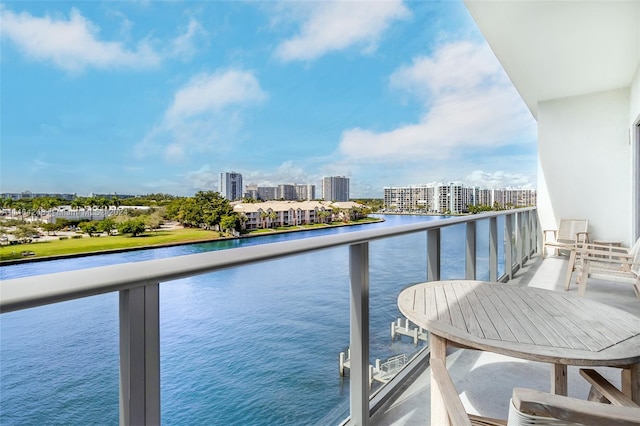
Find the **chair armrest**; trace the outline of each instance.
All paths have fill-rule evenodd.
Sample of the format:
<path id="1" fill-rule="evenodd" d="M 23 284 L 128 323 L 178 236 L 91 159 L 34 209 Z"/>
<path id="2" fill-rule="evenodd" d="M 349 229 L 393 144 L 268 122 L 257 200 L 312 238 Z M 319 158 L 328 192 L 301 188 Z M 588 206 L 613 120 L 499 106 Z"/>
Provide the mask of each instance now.
<path id="1" fill-rule="evenodd" d="M 614 405 L 632 407 L 640 407 L 595 370 L 591 369 L 580 369 L 580 375 L 584 378 L 599 392 L 609 401 Z"/>
<path id="2" fill-rule="evenodd" d="M 437 384 L 445 405 L 447 413 L 453 425 L 460 425 L 471 426 L 471 422 L 460 399 L 454 384 L 450 377 L 445 365 L 440 359 L 430 359 L 430 365 L 433 376 Z"/>
<path id="3" fill-rule="evenodd" d="M 581 400 L 564 396 L 551 394 L 530 389 L 520 388 L 513 388 L 512 401 L 515 409 L 525 414 L 549 417 L 582 424 L 601 424 L 621 426 L 626 425 L 640 425 L 640 408 L 617 406 Z"/>

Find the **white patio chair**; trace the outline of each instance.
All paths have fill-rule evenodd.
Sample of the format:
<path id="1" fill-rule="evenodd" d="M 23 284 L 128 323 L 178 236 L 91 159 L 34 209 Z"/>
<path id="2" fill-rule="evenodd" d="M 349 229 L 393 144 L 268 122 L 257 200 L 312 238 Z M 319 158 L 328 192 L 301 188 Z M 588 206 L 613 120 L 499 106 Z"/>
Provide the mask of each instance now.
<path id="1" fill-rule="evenodd" d="M 557 230 L 543 230 L 543 259 L 546 254 L 546 248 L 550 247 L 554 249 L 556 253 L 560 250 L 570 250 L 575 247 L 577 243 L 582 243 L 589 242 L 588 224 L 588 220 L 582 219 L 561 219 Z"/>
<path id="2" fill-rule="evenodd" d="M 622 247 L 607 245 L 601 245 L 590 243 L 579 244 L 572 252 L 568 264 L 565 285 L 565 291 L 569 290 L 573 271 L 581 268 L 582 261 L 581 250 L 585 249 L 591 251 L 591 268 L 604 269 L 614 271 L 618 269 L 622 269 L 626 271 L 630 270 L 629 265 L 612 262 L 598 262 L 599 259 L 606 258 L 616 258 L 620 255 L 624 256 L 628 255 L 635 256 L 635 252 L 640 251 L 640 237 L 632 247 Z M 577 274 L 576 284 L 580 283 L 580 273 Z"/>
<path id="3" fill-rule="evenodd" d="M 593 278 L 616 282 L 620 282 L 632 284 L 636 296 L 640 299 L 640 239 L 627 252 L 606 246 L 599 246 L 591 244 L 583 244 L 577 250 L 576 270 L 580 297 L 585 295 L 588 278 Z"/>
<path id="4" fill-rule="evenodd" d="M 576 425 L 580 424 L 591 425 L 640 425 L 640 407 L 631 401 L 612 385 L 600 387 L 612 405 L 551 394 L 535 390 L 514 387 L 507 421 L 496 419 L 491 419 L 467 414 L 444 363 L 438 359 L 431 359 L 431 365 L 432 373 L 442 395 L 450 423 L 455 426 L 484 425 L 506 425 L 510 426 L 533 425 Z M 622 399 L 625 403 L 618 403 Z"/>

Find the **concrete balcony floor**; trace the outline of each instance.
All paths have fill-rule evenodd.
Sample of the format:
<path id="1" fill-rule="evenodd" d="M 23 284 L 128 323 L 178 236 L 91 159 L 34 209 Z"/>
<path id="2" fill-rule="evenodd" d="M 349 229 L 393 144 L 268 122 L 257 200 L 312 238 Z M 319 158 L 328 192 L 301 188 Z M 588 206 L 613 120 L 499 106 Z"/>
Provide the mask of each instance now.
<path id="1" fill-rule="evenodd" d="M 550 386 L 551 368 L 549 364 L 522 360 L 496 354 L 472 350 L 454 349 L 448 355 L 447 366 L 465 407 L 467 412 L 493 418 L 507 419 L 509 401 L 513 387 L 524 387 L 549 392 Z M 371 425 L 430 425 L 430 368 L 425 368 L 393 398 L 377 411 L 370 421 Z M 564 283 L 568 257 L 558 256 L 551 256 L 544 259 L 537 255 L 521 269 L 510 283 L 515 285 L 535 287 L 564 292 Z M 589 279 L 586 297 L 640 316 L 640 299 L 636 298 L 631 285 Z M 589 384 L 579 375 L 578 368 L 569 366 L 568 371 L 569 396 L 585 400 L 589 392 Z M 620 369 L 596 367 L 599 372 L 620 388 Z M 571 287 L 568 294 L 578 297 L 578 291 L 574 274 Z"/>

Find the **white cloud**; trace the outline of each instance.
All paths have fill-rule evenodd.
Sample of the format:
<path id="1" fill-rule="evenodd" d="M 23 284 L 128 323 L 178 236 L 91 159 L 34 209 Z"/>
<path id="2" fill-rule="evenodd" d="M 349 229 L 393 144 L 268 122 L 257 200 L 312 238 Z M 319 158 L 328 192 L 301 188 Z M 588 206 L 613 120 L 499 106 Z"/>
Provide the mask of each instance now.
<path id="1" fill-rule="evenodd" d="M 207 34 L 199 23 L 192 18 L 183 33 L 170 40 L 155 40 L 148 38 L 141 40 L 132 48 L 119 41 L 106 41 L 100 39 L 100 28 L 84 17 L 77 8 L 72 8 L 69 14 L 69 18 L 57 16 L 36 17 L 26 12 L 16 13 L 0 5 L 1 35 L 13 42 L 24 55 L 35 60 L 49 62 L 64 70 L 72 72 L 80 72 L 87 68 L 106 69 L 145 69 L 155 67 L 167 58 L 175 58 L 190 59 L 197 51 L 195 42 L 198 36 Z M 123 14 L 112 12 L 123 21 L 122 37 L 127 38 L 132 24 Z M 162 49 L 153 48 L 153 44 L 167 46 Z"/>
<path id="2" fill-rule="evenodd" d="M 301 19 L 299 33 L 295 36 L 281 43 L 276 50 L 276 55 L 284 61 L 303 60 L 313 60 L 331 51 L 342 50 L 355 45 L 362 47 L 366 53 L 375 50 L 381 35 L 394 21 L 404 19 L 410 16 L 410 12 L 400 0 L 372 1 L 338 1 L 310 2 L 304 3 L 307 14 Z M 292 7 L 300 7 L 299 3 Z"/>
<path id="3" fill-rule="evenodd" d="M 200 24 L 195 19 L 191 18 L 187 27 L 184 33 L 176 37 L 170 44 L 169 54 L 174 57 L 177 57 L 185 59 L 191 59 L 197 51 L 197 48 L 195 43 L 198 36 L 203 36 L 207 34 Z"/>
<path id="4" fill-rule="evenodd" d="M 252 72 L 235 69 L 227 69 L 208 74 L 200 74 L 194 77 L 183 87 L 178 90 L 159 124 L 153 128 L 136 148 L 137 156 L 145 156 L 161 152 L 168 162 L 180 162 L 193 153 L 219 151 L 227 149 L 229 143 L 233 142 L 242 128 L 243 117 L 242 112 L 245 107 L 259 103 L 268 96 L 261 88 L 259 82 Z"/>
<path id="5" fill-rule="evenodd" d="M 193 77 L 189 83 L 175 94 L 173 103 L 168 110 L 166 115 L 169 120 L 183 119 L 205 113 L 215 113 L 228 106 L 261 101 L 266 97 L 253 73 L 245 71 L 231 69 L 210 74 L 201 74 Z"/>
<path id="6" fill-rule="evenodd" d="M 87 67 L 104 68 L 143 68 L 156 66 L 160 61 L 159 55 L 154 51 L 146 40 L 141 40 L 133 50 L 127 48 L 118 42 L 102 41 L 98 39 L 99 29 L 88 20 L 83 17 L 77 9 L 73 8 L 70 13 L 69 19 L 59 19 L 48 16 L 41 18 L 33 16 L 25 12 L 17 14 L 3 7 L 0 10 L 0 18 L 2 22 L 2 36 L 6 37 L 16 44 L 23 53 L 33 59 L 52 62 L 57 66 L 68 71 L 81 71 Z"/>
<path id="7" fill-rule="evenodd" d="M 532 142 L 534 131 L 534 122 L 524 104 L 487 46 L 468 42 L 460 42 L 442 46 L 430 57 L 416 57 L 411 65 L 400 68 L 390 78 L 391 87 L 406 91 L 419 99 L 425 110 L 419 122 L 403 126 L 384 132 L 378 132 L 357 128 L 346 130 L 341 137 L 339 151 L 346 157 L 360 160 L 445 159 L 465 149 L 492 148 L 523 142 Z"/>
<path id="8" fill-rule="evenodd" d="M 218 191 L 218 172 L 213 171 L 208 164 L 203 166 L 199 169 L 186 174 L 186 180 L 188 184 L 189 189 L 197 191 L 202 190 L 209 190 Z"/>
<path id="9" fill-rule="evenodd" d="M 530 176 L 518 173 L 510 173 L 503 171 L 497 171 L 492 173 L 479 170 L 475 170 L 465 178 L 465 183 L 470 186 L 477 186 L 492 189 L 497 189 L 511 187 L 516 188 L 533 189 L 530 179 Z"/>
<path id="10" fill-rule="evenodd" d="M 262 186 L 275 186 L 281 184 L 313 184 L 317 185 L 321 176 L 309 173 L 307 168 L 295 163 L 291 159 L 282 163 L 273 171 L 266 172 L 262 171 L 250 171 L 243 173 L 243 180 L 245 184 L 256 184 Z"/>

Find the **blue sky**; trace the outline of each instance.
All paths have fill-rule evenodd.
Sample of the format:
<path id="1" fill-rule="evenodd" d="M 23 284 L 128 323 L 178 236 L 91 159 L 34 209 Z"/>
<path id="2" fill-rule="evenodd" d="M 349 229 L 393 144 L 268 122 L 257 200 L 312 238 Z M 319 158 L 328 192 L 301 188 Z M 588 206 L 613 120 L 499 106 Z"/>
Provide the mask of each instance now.
<path id="1" fill-rule="evenodd" d="M 97 2 L 0 2 L 1 36 L 0 82 L 1 192 L 54 192 L 143 194 L 157 192 L 189 196 L 199 190 L 217 190 L 220 171 L 242 172 L 245 184 L 320 183 L 322 176 L 343 175 L 351 178 L 351 197 L 383 197 L 383 187 L 454 181 L 489 187 L 535 187 L 536 155 L 535 122 L 460 1 L 387 1 L 371 2 L 267 1 L 166 2 L 144 1 Z"/>

